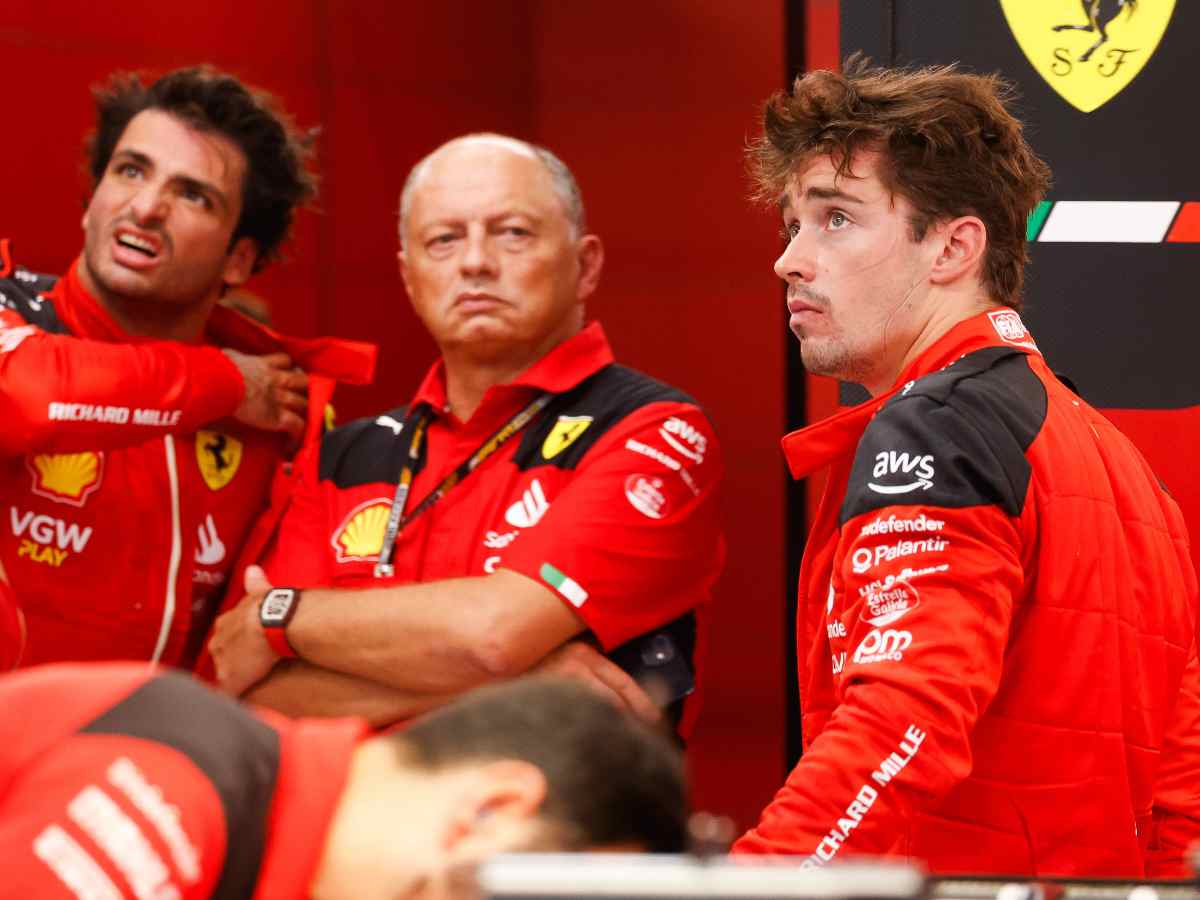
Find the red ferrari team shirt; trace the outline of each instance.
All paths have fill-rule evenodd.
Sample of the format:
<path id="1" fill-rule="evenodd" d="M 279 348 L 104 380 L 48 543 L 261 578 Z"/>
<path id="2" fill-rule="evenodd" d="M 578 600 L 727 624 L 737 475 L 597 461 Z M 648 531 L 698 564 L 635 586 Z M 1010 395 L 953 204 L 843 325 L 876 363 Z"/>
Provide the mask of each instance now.
<path id="1" fill-rule="evenodd" d="M 345 784 L 353 749 L 366 731 L 358 720 L 288 721 L 280 717 L 260 718 L 182 675 L 149 672 L 143 663 L 50 665 L 20 672 L 0 680 L 0 784 L 0 857 L 3 861 L 1 900 L 160 898 L 254 897 L 258 900 L 291 900 L 306 897 L 323 849 L 328 827 Z"/>
<path id="2" fill-rule="evenodd" d="M 275 585 L 361 587 L 485 575 L 504 567 L 549 587 L 579 616 L 608 652 L 665 626 L 681 654 L 698 657 L 704 641 L 703 617 L 724 556 L 716 493 L 723 466 L 713 428 L 700 408 L 685 394 L 615 362 L 600 325 L 593 324 L 552 351 L 512 383 L 491 388 L 470 420 L 463 423 L 448 411 L 443 365 L 434 365 L 409 406 L 350 424 L 326 436 L 319 455 L 295 495 L 265 566 Z M 374 577 L 400 472 L 408 458 L 415 421 L 421 416 L 428 422 L 406 508 L 410 512 L 453 471 L 540 395 L 550 402 L 531 422 L 398 534 L 390 579 Z"/>

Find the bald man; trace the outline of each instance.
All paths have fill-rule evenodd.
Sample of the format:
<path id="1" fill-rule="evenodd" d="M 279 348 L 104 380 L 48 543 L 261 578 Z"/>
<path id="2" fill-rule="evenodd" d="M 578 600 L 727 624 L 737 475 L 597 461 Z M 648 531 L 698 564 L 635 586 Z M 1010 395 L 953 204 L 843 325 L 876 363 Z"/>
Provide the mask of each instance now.
<path id="1" fill-rule="evenodd" d="M 715 493 L 723 467 L 711 424 L 691 397 L 617 363 L 599 323 L 586 324 L 585 301 L 598 286 L 604 255 L 600 238 L 587 232 L 580 190 L 568 167 L 547 150 L 499 135 L 481 134 L 452 140 L 415 165 L 405 184 L 400 203 L 400 272 L 415 310 L 442 352 L 409 404 L 337 429 L 312 458 L 262 570 L 249 570 L 246 597 L 217 622 L 210 645 L 218 681 L 229 692 L 293 715 L 363 715 L 376 724 L 390 723 L 439 705 L 471 687 L 539 667 L 578 676 L 649 718 L 663 707 L 684 734 L 694 718 L 695 663 L 704 644 L 706 607 L 724 556 Z"/>

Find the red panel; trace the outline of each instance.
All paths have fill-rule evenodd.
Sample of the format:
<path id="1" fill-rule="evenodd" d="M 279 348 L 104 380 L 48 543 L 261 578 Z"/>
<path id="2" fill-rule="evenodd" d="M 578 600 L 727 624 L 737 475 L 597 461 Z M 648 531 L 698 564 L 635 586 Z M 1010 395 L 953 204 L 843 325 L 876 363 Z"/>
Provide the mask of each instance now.
<path id="1" fill-rule="evenodd" d="M 608 255 L 605 277 L 590 312 L 605 323 L 621 360 L 683 388 L 698 398 L 714 419 L 728 461 L 724 503 L 729 543 L 728 565 L 716 599 L 714 639 L 707 670 L 708 697 L 689 753 L 697 806 L 727 813 L 749 826 L 782 782 L 784 757 L 783 469 L 778 443 L 784 422 L 782 292 L 770 266 L 778 250 L 774 218 L 747 204 L 742 149 L 756 126 L 756 107 L 785 77 L 783 3 L 699 4 L 689 0 L 612 0 L 603 4 L 574 4 L 545 0 L 536 5 L 536 139 L 560 153 L 580 178 L 592 228 L 605 239 Z"/>
<path id="2" fill-rule="evenodd" d="M 1183 204 L 1167 238 L 1167 242 L 1185 242 L 1200 243 L 1200 202 L 1188 202 Z"/>

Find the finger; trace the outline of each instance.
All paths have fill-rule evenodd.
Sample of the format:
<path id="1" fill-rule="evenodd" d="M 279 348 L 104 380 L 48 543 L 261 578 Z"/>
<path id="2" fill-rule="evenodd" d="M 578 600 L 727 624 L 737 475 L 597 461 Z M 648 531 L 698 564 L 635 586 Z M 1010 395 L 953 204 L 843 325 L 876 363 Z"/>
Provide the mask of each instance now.
<path id="1" fill-rule="evenodd" d="M 305 393 L 292 390 L 280 391 L 277 398 L 279 405 L 298 412 L 303 412 L 307 410 L 307 397 Z"/>
<path id="2" fill-rule="evenodd" d="M 276 378 L 279 385 L 290 390 L 297 391 L 306 391 L 309 379 L 307 374 L 301 370 L 294 369 L 290 369 L 286 371 L 277 373 Z"/>
<path id="3" fill-rule="evenodd" d="M 305 419 L 289 410 L 282 410 L 279 415 L 277 424 L 274 430 L 285 432 L 297 439 L 303 435 L 305 428 Z"/>
<path id="4" fill-rule="evenodd" d="M 605 659 L 603 665 L 596 665 L 594 669 L 596 676 L 612 690 L 635 715 L 649 722 L 657 722 L 661 715 L 659 708 L 637 682 L 623 670 Z"/>
<path id="5" fill-rule="evenodd" d="M 292 364 L 291 358 L 285 353 L 279 352 L 262 355 L 259 359 L 271 368 L 282 369 L 292 369 Z"/>
<path id="6" fill-rule="evenodd" d="M 271 590 L 272 586 L 264 570 L 260 566 L 252 565 L 247 567 L 244 578 L 244 587 L 248 594 L 256 594 L 265 593 Z"/>

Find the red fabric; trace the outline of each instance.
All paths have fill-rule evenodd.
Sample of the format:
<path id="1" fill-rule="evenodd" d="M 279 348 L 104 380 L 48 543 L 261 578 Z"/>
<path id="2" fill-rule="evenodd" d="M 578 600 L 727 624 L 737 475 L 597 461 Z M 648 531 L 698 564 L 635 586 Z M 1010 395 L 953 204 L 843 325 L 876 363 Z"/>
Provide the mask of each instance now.
<path id="1" fill-rule="evenodd" d="M 0 557 L 25 612 L 29 635 L 23 665 L 66 659 L 152 659 L 175 665 L 192 664 L 223 588 L 230 582 L 240 547 L 264 539 L 255 522 L 267 507 L 270 492 L 285 490 L 291 474 L 279 466 L 285 452 L 285 437 L 251 430 L 227 418 L 242 397 L 241 376 L 217 346 L 258 353 L 281 349 L 313 367 L 307 439 L 316 444 L 334 375 L 359 382 L 370 380 L 374 348 L 336 341 L 300 341 L 281 337 L 222 307 L 212 311 L 205 346 L 146 340 L 123 333 L 79 282 L 76 263 L 48 296 L 70 335 L 49 334 L 27 325 L 11 311 L 0 316 L 0 416 L 7 424 L 0 434 L 0 485 L 6 498 Z M 49 416 L 50 403 L 99 405 L 127 411 L 128 422 L 60 421 Z M 138 425 L 136 409 L 156 412 Z"/>
<path id="2" fill-rule="evenodd" d="M 960 323 L 903 373 L 890 393 L 783 439 L 796 478 L 831 464 L 830 478 L 801 563 L 797 628 L 805 753 L 756 827 L 738 841 L 734 852 L 801 854 L 807 867 L 858 854 L 910 856 L 936 871 L 1066 876 L 1142 876 L 1154 817 L 1164 818 L 1163 837 L 1178 844 L 1198 813 L 1193 774 L 1200 769 L 1200 730 L 1182 728 L 1176 703 L 1183 666 L 1195 640 L 1197 587 L 1181 516 L 1131 443 L 1050 374 L 1031 340 L 1018 344 L 1049 400 L 1046 415 L 1025 455 L 1033 473 L 1018 516 L 992 505 L 888 505 L 837 525 L 856 449 L 880 407 L 911 382 L 983 347 L 1006 345 L 984 315 Z M 875 548 L 933 536 L 927 549 L 881 564 Z M 1161 760 L 1164 772 L 1190 771 L 1191 796 L 1182 781 L 1156 798 L 1154 781 Z M 878 615 L 888 601 L 889 575 L 905 586 L 897 614 L 885 622 Z M 1150 870 L 1162 874 L 1182 862 L 1166 853 Z M 1160 754 L 1171 717 L 1177 741 Z M 937 425 L 914 422 L 913 434 Z"/>
<path id="3" fill-rule="evenodd" d="M 80 809 L 116 809 L 98 820 L 100 834 L 119 835 L 128 861 L 129 848 L 143 842 L 147 849 L 139 873 L 159 895 L 191 900 L 210 897 L 226 859 L 226 820 L 220 798 L 208 775 L 188 756 L 173 746 L 123 734 L 80 732 L 82 728 L 114 707 L 154 676 L 142 664 L 52 665 L 24 671 L 0 681 L 0 707 L 7 711 L 0 728 L 0 856 L 5 860 L 5 876 L 0 885 L 0 898 L 75 898 L 80 895 L 65 883 L 71 871 L 87 885 L 119 898 L 142 896 L 116 861 L 96 840 Z M 266 841 L 259 871 L 255 900 L 297 900 L 307 896 L 331 820 L 343 790 L 353 748 L 367 731 L 358 720 L 292 721 L 266 714 L 261 717 L 280 734 L 280 758 L 269 809 L 255 811 L 266 821 Z M 170 844 L 162 827 L 113 774 L 115 765 L 131 766 L 175 816 L 184 839 Z M 249 716 L 248 712 L 229 704 L 230 716 Z"/>
<path id="4" fill-rule="evenodd" d="M 1 575 L 0 578 L 0 672 L 5 672 L 15 667 L 20 660 L 24 647 L 25 640 L 23 616 L 18 605 L 15 594 Z"/>
<path id="5" fill-rule="evenodd" d="M 607 650 L 694 609 L 699 617 L 697 659 L 702 659 L 708 600 L 724 558 L 716 491 L 724 465 L 708 418 L 692 403 L 653 402 L 632 412 L 605 433 L 574 470 L 543 465 L 522 472 L 512 461 L 521 439 L 512 440 L 401 534 L 396 546 L 394 578 L 386 581 L 372 577 L 377 554 L 348 558 L 337 537 L 362 511 L 375 508 L 384 516 L 392 501 L 395 485 L 375 482 L 344 488 L 318 478 L 315 455 L 310 457 L 265 565 L 274 585 L 364 587 L 481 575 L 505 567 L 546 585 L 542 569 L 548 563 L 578 583 L 588 596 L 575 610 Z M 409 509 L 541 391 L 563 393 L 613 361 L 601 326 L 594 324 L 547 355 L 512 383 L 491 388 L 473 417 L 465 423 L 441 411 L 446 403 L 442 364 L 435 365 L 414 397 L 438 410 L 427 431 L 427 464 L 415 477 L 409 497 Z M 701 462 L 688 461 L 682 476 L 646 455 L 626 449 L 631 440 L 682 459 L 659 432 L 671 417 L 687 423 L 702 437 L 707 449 Z M 626 494 L 628 482 L 643 474 L 657 478 L 664 498 L 663 518 L 653 518 L 635 509 Z M 527 527 L 512 508 L 540 495 L 549 506 Z M 690 703 L 680 730 L 690 727 L 697 703 Z"/>

